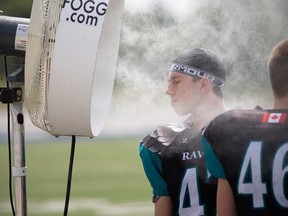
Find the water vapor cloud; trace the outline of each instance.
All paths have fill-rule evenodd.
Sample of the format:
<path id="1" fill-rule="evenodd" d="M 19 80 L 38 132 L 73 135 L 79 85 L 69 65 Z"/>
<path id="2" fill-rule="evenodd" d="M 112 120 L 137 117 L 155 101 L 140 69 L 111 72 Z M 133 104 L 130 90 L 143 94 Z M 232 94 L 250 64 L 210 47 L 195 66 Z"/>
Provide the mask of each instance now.
<path id="1" fill-rule="evenodd" d="M 252 108 L 257 105 L 267 108 L 272 106 L 272 97 L 269 82 L 267 64 L 268 56 L 273 46 L 280 40 L 288 35 L 288 29 L 287 0 L 271 0 L 252 1 L 246 0 L 205 0 L 201 1 L 191 0 L 125 0 L 125 10 L 118 65 L 113 98 L 107 128 L 111 123 L 115 126 L 122 124 L 136 128 L 148 128 L 161 123 L 176 119 L 170 107 L 168 98 L 164 93 L 167 81 L 167 74 L 172 60 L 181 50 L 193 47 L 205 47 L 220 53 L 226 64 L 228 77 L 224 89 L 227 103 L 231 107 L 240 106 L 244 108 Z M 132 120 L 137 124 L 132 124 Z"/>

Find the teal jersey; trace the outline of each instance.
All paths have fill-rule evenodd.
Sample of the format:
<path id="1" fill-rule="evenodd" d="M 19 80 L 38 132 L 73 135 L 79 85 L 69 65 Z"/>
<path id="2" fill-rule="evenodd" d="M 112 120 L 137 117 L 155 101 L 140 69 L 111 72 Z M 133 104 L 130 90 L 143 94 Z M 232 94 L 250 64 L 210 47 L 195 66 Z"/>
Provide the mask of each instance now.
<path id="1" fill-rule="evenodd" d="M 282 216 L 288 216 L 288 114 L 288 110 L 231 110 L 215 118 L 204 131 L 202 141 L 203 148 L 206 156 L 208 169 L 214 177 L 226 179 L 229 183 L 233 192 L 238 215 L 249 216 L 269 216 L 273 215 Z"/>
<path id="2" fill-rule="evenodd" d="M 216 179 L 210 178 L 211 177 L 207 171 L 205 160 L 200 140 L 201 138 L 201 132 L 194 127 L 191 123 L 170 124 L 157 127 L 155 131 L 150 134 L 143 139 L 140 144 L 140 154 L 145 172 L 153 190 L 153 194 L 159 196 L 170 196 L 174 207 L 174 215 L 186 216 L 195 215 L 216 215 L 215 209 L 216 197 Z"/>

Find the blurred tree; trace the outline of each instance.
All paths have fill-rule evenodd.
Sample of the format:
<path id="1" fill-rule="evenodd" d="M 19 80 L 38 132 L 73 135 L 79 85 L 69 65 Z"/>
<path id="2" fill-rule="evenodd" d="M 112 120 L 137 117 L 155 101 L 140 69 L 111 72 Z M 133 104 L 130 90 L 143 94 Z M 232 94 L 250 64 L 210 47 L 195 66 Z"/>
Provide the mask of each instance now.
<path id="1" fill-rule="evenodd" d="M 33 0 L 20 0 L 22 1 L 16 0 L 1 0 L 0 3 L 0 10 L 4 11 L 2 15 L 9 16 L 21 17 L 26 18 L 30 18 L 30 14 Z"/>

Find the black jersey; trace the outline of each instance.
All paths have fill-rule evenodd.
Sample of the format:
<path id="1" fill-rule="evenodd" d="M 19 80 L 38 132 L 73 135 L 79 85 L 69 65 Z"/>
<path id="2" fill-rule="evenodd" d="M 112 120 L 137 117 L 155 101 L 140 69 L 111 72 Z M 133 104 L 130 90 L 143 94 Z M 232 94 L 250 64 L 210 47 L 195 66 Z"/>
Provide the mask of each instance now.
<path id="1" fill-rule="evenodd" d="M 214 177 L 227 179 L 230 184 L 234 195 L 238 215 L 269 216 L 273 215 L 282 216 L 288 216 L 288 114 L 288 110 L 234 110 L 223 114 L 214 119 L 205 130 L 202 144 L 206 155 L 209 170 Z"/>
<path id="2" fill-rule="evenodd" d="M 153 189 L 153 194 L 159 196 L 170 196 L 172 200 L 175 212 L 174 215 L 186 216 L 195 215 L 216 215 L 215 211 L 216 199 L 216 179 L 212 179 L 207 170 L 202 148 L 201 145 L 201 132 L 189 123 L 180 123 L 178 124 L 171 124 L 163 126 L 159 126 L 154 132 L 144 138 L 140 145 L 140 154 L 145 171 L 148 178 Z"/>

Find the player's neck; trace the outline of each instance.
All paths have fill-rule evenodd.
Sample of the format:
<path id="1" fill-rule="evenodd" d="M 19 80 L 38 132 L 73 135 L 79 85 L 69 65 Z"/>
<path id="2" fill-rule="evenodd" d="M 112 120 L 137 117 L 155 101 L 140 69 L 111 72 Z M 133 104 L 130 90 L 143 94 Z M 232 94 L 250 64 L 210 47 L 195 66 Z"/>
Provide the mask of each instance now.
<path id="1" fill-rule="evenodd" d="M 273 109 L 288 109 L 288 97 L 285 97 L 280 99 L 278 98 L 274 98 L 274 102 Z"/>
<path id="2" fill-rule="evenodd" d="M 228 109 L 223 100 L 222 100 L 209 104 L 211 105 L 200 106 L 198 107 L 199 109 L 193 113 L 191 113 L 192 117 L 193 124 L 199 129 L 201 130 L 204 127 L 214 118 L 220 114 L 228 110 Z"/>

